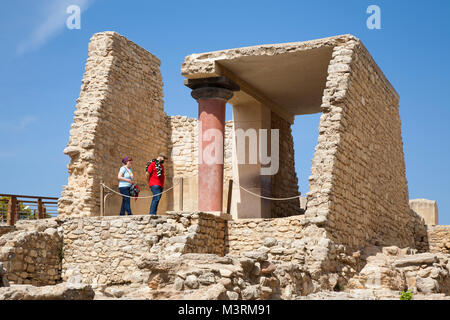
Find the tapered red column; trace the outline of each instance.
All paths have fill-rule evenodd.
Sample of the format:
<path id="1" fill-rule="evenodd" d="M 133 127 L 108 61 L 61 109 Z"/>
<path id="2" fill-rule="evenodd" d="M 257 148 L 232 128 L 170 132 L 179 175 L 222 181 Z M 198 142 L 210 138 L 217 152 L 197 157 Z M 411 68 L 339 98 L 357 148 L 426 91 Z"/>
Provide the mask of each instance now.
<path id="1" fill-rule="evenodd" d="M 222 99 L 208 98 L 203 98 L 198 100 L 199 108 L 198 157 L 199 161 L 198 168 L 198 211 L 218 212 L 222 212 L 223 180 L 224 157 L 223 154 L 224 147 L 223 142 L 225 123 L 225 109 L 226 101 Z"/>
<path id="2" fill-rule="evenodd" d="M 185 85 L 193 89 L 191 96 L 197 100 L 199 108 L 198 137 L 198 158 L 199 162 L 198 167 L 198 211 L 211 212 L 217 213 L 222 212 L 223 196 L 224 141 L 225 125 L 225 109 L 226 103 L 233 95 L 233 91 L 239 90 L 239 87 L 225 77 L 214 77 L 216 78 L 194 79 L 190 79 L 186 80 Z"/>

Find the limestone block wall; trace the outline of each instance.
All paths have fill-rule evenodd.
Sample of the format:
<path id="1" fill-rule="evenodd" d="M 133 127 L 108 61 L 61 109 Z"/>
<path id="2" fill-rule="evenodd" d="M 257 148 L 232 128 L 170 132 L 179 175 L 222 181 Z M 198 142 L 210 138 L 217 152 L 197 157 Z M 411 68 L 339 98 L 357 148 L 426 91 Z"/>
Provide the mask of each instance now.
<path id="1" fill-rule="evenodd" d="M 1 236 L 7 233 L 12 232 L 15 230 L 15 227 L 13 226 L 4 225 L 0 225 L 0 236 Z"/>
<path id="2" fill-rule="evenodd" d="M 200 213 L 170 213 L 165 216 L 141 216 L 66 218 L 62 224 L 64 236 L 64 258 L 62 262 L 62 280 L 67 281 L 81 281 L 86 283 L 110 284 L 143 283 L 148 280 L 149 274 L 141 270 L 138 263 L 147 255 L 160 259 L 179 256 L 183 253 L 212 253 L 224 256 L 225 248 L 225 221 L 217 216 Z"/>
<path id="3" fill-rule="evenodd" d="M 89 45 L 89 52 L 79 98 L 77 104 L 68 144 L 64 152 L 72 158 L 68 166 L 69 176 L 68 183 L 63 189 L 58 207 L 59 216 L 90 216 L 99 215 L 99 183 L 102 178 L 107 185 L 117 189 L 118 182 L 117 178 L 118 170 L 122 166 L 121 159 L 127 155 L 133 157 L 134 161 L 133 165 L 135 178 L 143 191 L 142 196 L 150 194 L 145 179 L 145 163 L 156 156 L 158 152 L 168 152 L 169 131 L 163 107 L 162 79 L 159 68 L 160 60 L 149 52 L 115 32 L 103 32 L 93 35 Z M 107 214 L 119 214 L 120 196 L 109 206 Z M 170 186 L 172 174 L 169 167 L 166 173 L 168 185 Z M 141 209 L 147 214 L 150 201 Z M 166 206 L 162 202 L 161 207 Z"/>
<path id="4" fill-rule="evenodd" d="M 322 114 L 319 129 L 319 136 L 311 171 L 306 218 L 327 233 L 327 237 L 337 244 L 358 247 L 374 244 L 381 245 L 414 246 L 420 233 L 415 226 L 416 219 L 410 214 L 398 105 L 399 97 L 360 41 L 352 36 L 347 35 L 326 40 L 313 42 L 314 46 L 300 46 L 297 50 L 307 50 L 321 46 L 333 47 L 333 51 L 322 101 Z M 173 154 L 166 168 L 169 188 L 174 176 L 188 177 L 183 206 L 183 210 L 195 210 L 198 192 L 205 192 L 196 188 L 196 120 L 183 117 L 167 117 L 163 111 L 162 84 L 158 59 L 132 42 L 113 32 L 105 32 L 94 35 L 89 46 L 89 56 L 68 145 L 64 152 L 72 158 L 68 167 L 70 175 L 59 202 L 60 216 L 90 216 L 99 214 L 99 181 L 101 177 L 109 186 L 117 186 L 117 174 L 122 156 L 130 155 L 135 159 L 134 172 L 144 191 L 141 195 L 146 196 L 150 193 L 145 185 L 144 171 L 145 163 L 160 151 Z M 295 175 L 292 139 L 289 125 L 272 113 L 271 128 L 281 128 L 280 173 L 272 178 L 271 187 L 274 196 L 283 197 L 299 192 Z M 225 142 L 225 184 L 233 175 L 231 163 L 233 124 L 227 122 Z M 298 212 L 298 201 L 272 203 L 274 216 L 285 216 Z M 164 198 L 159 210 L 178 209 L 176 189 Z M 118 214 L 119 197 L 115 209 L 112 205 L 106 214 Z M 147 213 L 150 201 L 146 201 L 140 213 Z M 224 211 L 226 203 L 227 184 L 224 188 Z"/>
<path id="5" fill-rule="evenodd" d="M 174 177 L 178 177 L 183 178 L 183 203 L 179 204 L 179 199 L 180 187 L 176 186 L 173 191 L 173 202 L 168 205 L 171 210 L 182 210 L 189 211 L 197 209 L 197 199 L 198 195 L 197 184 L 197 176 L 198 172 L 197 163 L 198 159 L 197 136 L 197 119 L 191 118 L 184 116 L 168 116 L 167 120 L 170 133 L 169 149 L 170 155 L 170 160 L 173 170 Z"/>
<path id="6" fill-rule="evenodd" d="M 320 229 L 327 231 L 327 237 L 337 244 L 356 247 L 363 247 L 369 244 L 407 246 L 414 246 L 417 233 L 414 224 L 415 218 L 411 216 L 408 206 L 408 195 L 399 112 L 399 96 L 391 85 L 359 39 L 351 35 L 333 37 L 303 42 L 256 46 L 196 54 L 186 57 L 182 67 L 182 74 L 188 78 L 226 75 L 237 81 L 243 77 L 246 70 L 238 65 L 248 57 L 249 61 L 276 61 L 276 56 L 284 55 L 294 57 L 294 52 L 310 51 L 309 54 L 324 53 L 320 59 L 328 59 L 328 53 L 332 52 L 328 68 L 321 106 L 322 115 L 319 127 L 319 136 L 310 176 L 310 189 L 307 195 L 308 203 L 306 218 L 320 224 Z M 257 95 L 251 87 L 251 80 L 247 87 L 248 95 Z M 304 105 L 305 111 L 312 112 L 317 110 Z M 300 54 L 307 59 L 308 54 L 304 52 Z M 254 80 L 258 84 L 264 83 Z"/>
<path id="7" fill-rule="evenodd" d="M 298 178 L 295 170 L 294 147 L 291 125 L 285 120 L 272 111 L 271 114 L 271 129 L 279 129 L 279 169 L 276 175 L 271 176 L 271 197 L 278 198 L 285 198 L 299 195 L 298 186 Z M 296 215 L 300 214 L 299 199 L 291 199 L 293 200 L 279 201 L 271 201 L 271 209 L 272 217 L 282 217 Z"/>
<path id="8" fill-rule="evenodd" d="M 233 255 L 255 256 L 267 255 L 270 261 L 276 264 L 283 263 L 291 263 L 298 266 L 300 270 L 307 273 L 310 277 L 312 287 L 316 290 L 333 290 L 337 284 L 343 285 L 361 268 L 360 253 L 341 244 L 335 243 L 329 239 L 329 235 L 324 227 L 325 219 L 318 217 L 312 217 L 304 215 L 266 219 L 251 219 L 228 221 L 227 246 L 228 254 Z"/>
<path id="9" fill-rule="evenodd" d="M 294 261 L 300 258 L 297 254 L 299 250 L 296 246 L 298 240 L 302 238 L 302 227 L 299 215 L 290 217 L 273 219 L 245 219 L 228 221 L 228 236 L 226 240 L 228 253 L 237 255 L 249 251 L 257 250 L 261 247 L 265 247 L 270 260 L 277 261 Z"/>
<path id="10" fill-rule="evenodd" d="M 184 177 L 183 207 L 178 203 L 180 188 L 175 187 L 173 191 L 164 194 L 158 209 L 159 215 L 168 210 L 197 210 L 197 194 L 206 190 L 197 190 L 197 120 L 179 116 L 171 117 L 164 114 L 163 103 L 162 79 L 159 68 L 160 60 L 144 49 L 115 32 L 104 32 L 93 35 L 89 45 L 89 56 L 87 60 L 79 98 L 77 102 L 73 123 L 70 132 L 70 138 L 64 153 L 70 156 L 68 184 L 63 187 L 58 206 L 59 216 L 95 216 L 100 214 L 100 181 L 117 191 L 118 182 L 117 178 L 118 170 L 122 166 L 121 159 L 127 155 L 134 158 L 133 169 L 137 183 L 141 188 L 140 199 L 131 204 L 133 214 L 148 214 L 151 199 L 144 199 L 152 194 L 146 184 L 144 168 L 146 163 L 160 152 L 173 155 L 166 164 L 166 189 L 172 186 L 174 177 Z M 274 114 L 272 124 L 280 130 L 282 143 L 280 147 L 283 156 L 280 160 L 280 171 L 272 180 L 272 189 L 276 196 L 284 196 L 298 193 L 297 180 L 295 175 L 293 145 L 289 124 Z M 224 147 L 225 151 L 223 211 L 227 210 L 228 180 L 232 179 L 233 122 L 226 122 Z M 298 203 L 294 201 L 273 203 L 272 216 L 287 216 L 299 213 Z M 118 215 L 121 203 L 121 196 L 112 194 L 105 199 L 105 215 Z"/>
<path id="11" fill-rule="evenodd" d="M 307 216 L 321 216 L 326 220 L 325 227 L 331 239 L 336 243 L 359 247 L 371 244 L 406 246 L 414 246 L 413 226 L 408 204 L 408 194 L 401 134 L 401 125 L 398 108 L 399 97 L 387 80 L 359 39 L 352 37 L 334 48 L 329 66 L 326 87 L 324 91 L 318 141 L 312 165 L 308 198 Z"/>
<path id="12" fill-rule="evenodd" d="M 421 252 L 425 252 L 429 251 L 428 228 L 423 217 L 418 214 L 414 211 L 410 209 L 411 221 L 412 228 L 414 239 L 414 248 Z"/>
<path id="13" fill-rule="evenodd" d="M 427 230 L 429 247 L 429 252 L 441 252 L 446 254 L 450 254 L 450 225 L 437 225 L 435 226 L 428 226 Z"/>
<path id="14" fill-rule="evenodd" d="M 434 200 L 422 199 L 413 199 L 409 200 L 409 205 L 411 209 L 424 218 L 426 224 L 429 225 L 438 225 L 438 211 L 437 202 Z"/>
<path id="15" fill-rule="evenodd" d="M 168 122 L 171 134 L 170 137 L 171 138 L 170 142 L 171 160 L 173 167 L 174 176 L 197 176 L 198 170 L 197 164 L 198 162 L 198 148 L 197 139 L 198 123 L 197 119 L 184 116 L 167 116 Z"/>
<path id="16" fill-rule="evenodd" d="M 55 225 L 48 225 L 41 228 L 31 228 L 34 230 L 19 229 L 16 231 L 5 234 L 0 237 L 0 260 L 7 271 L 7 278 L 10 283 L 17 284 L 30 284 L 37 286 L 53 285 L 61 281 L 62 238 L 58 232 Z"/>

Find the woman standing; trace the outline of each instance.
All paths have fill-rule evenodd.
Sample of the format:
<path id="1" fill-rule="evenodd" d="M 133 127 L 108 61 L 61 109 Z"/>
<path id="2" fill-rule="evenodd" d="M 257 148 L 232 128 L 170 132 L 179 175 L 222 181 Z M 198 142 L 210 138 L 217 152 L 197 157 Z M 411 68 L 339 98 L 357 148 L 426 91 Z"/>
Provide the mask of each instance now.
<path id="1" fill-rule="evenodd" d="M 132 164 L 132 158 L 127 156 L 121 162 L 125 165 L 120 168 L 118 176 L 119 184 L 119 191 L 123 196 L 122 204 L 121 206 L 120 215 L 125 215 L 125 211 L 127 211 L 128 215 L 132 215 L 130 203 L 130 188 L 134 181 L 133 173 L 131 168 Z"/>

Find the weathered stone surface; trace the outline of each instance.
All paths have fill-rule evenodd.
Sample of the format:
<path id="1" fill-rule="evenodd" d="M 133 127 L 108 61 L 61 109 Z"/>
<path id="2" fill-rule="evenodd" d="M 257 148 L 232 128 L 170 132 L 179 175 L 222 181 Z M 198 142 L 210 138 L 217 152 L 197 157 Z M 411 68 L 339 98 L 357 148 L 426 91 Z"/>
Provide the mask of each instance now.
<path id="1" fill-rule="evenodd" d="M 394 262 L 394 266 L 397 267 L 404 267 L 412 265 L 428 265 L 432 264 L 437 261 L 437 258 L 435 254 L 429 253 L 421 253 L 423 254 L 418 254 L 399 259 Z"/>
<path id="2" fill-rule="evenodd" d="M 226 295 L 226 288 L 221 284 L 215 284 L 207 289 L 204 293 L 200 293 L 197 297 L 198 300 L 221 300 L 225 299 Z M 191 299 L 195 299 L 196 297 L 195 295 L 191 297 Z"/>
<path id="3" fill-rule="evenodd" d="M 14 284 L 32 284 L 38 286 L 49 285 L 58 283 L 61 279 L 61 262 L 63 254 L 61 234 L 57 230 L 59 223 L 56 219 L 46 219 L 33 222 L 29 221 L 18 221 L 14 232 L 10 232 L 0 237 L 0 242 L 8 245 L 1 247 L 0 256 L 0 261 L 7 272 L 4 278 Z"/>
<path id="4" fill-rule="evenodd" d="M 101 32 L 93 35 L 89 44 L 89 52 L 79 98 L 78 98 L 69 140 L 64 152 L 71 158 L 68 168 L 69 176 L 67 185 L 63 187 L 62 196 L 58 204 L 58 211 L 60 216 L 90 216 L 99 215 L 99 184 L 101 177 L 105 184 L 112 187 L 117 185 L 117 177 L 121 159 L 126 155 L 133 156 L 135 168 L 145 168 L 146 163 L 159 152 L 168 153 L 169 135 L 163 105 L 162 77 L 159 69 L 160 60 L 152 54 L 115 32 Z M 107 214 L 119 214 L 120 202 L 110 198 L 106 205 Z M 145 135 L 137 135 L 131 140 L 124 135 L 111 134 L 111 132 L 120 132 L 130 127 L 137 132 L 145 132 Z M 141 184 L 141 189 L 145 191 L 145 170 L 134 170 L 135 179 Z M 148 212 L 148 206 L 138 203 L 139 208 Z M 164 197 L 160 206 L 167 205 Z M 173 182 L 168 178 L 166 184 L 169 185 Z M 159 137 L 153 140 L 148 137 Z"/>
<path id="5" fill-rule="evenodd" d="M 7 277 L 7 273 L 5 269 L 3 267 L 3 263 L 0 262 L 0 287 L 9 287 L 9 283 Z"/>
<path id="6" fill-rule="evenodd" d="M 198 259 L 202 263 L 229 263 L 229 259 L 219 257 L 213 254 L 223 255 L 225 250 L 225 221 L 219 217 L 203 213 L 174 213 L 169 216 L 158 216 L 157 219 L 151 216 L 103 217 L 101 223 L 97 217 L 73 218 L 61 218 L 64 237 L 64 262 L 62 266 L 61 277 L 67 282 L 74 270 L 83 270 L 81 276 L 83 282 L 92 281 L 105 284 L 129 282 L 140 284 L 146 282 L 147 277 L 144 273 L 140 276 L 131 276 L 137 271 L 144 269 L 154 272 L 166 272 L 178 265 L 177 258 L 183 254 L 190 260 Z M 89 232 L 90 227 L 98 228 L 99 232 L 92 230 L 92 236 L 86 237 L 85 232 Z M 85 267 L 87 261 L 93 261 L 89 268 Z M 194 232 L 191 226 L 201 226 Z M 205 253 L 204 257 L 198 257 L 199 253 Z M 107 232 L 107 237 L 99 236 Z M 85 226 L 81 230 L 80 225 Z"/>
<path id="7" fill-rule="evenodd" d="M 353 289 L 375 289 L 404 290 L 406 287 L 414 292 L 450 294 L 450 282 L 449 271 L 447 268 L 447 262 L 450 257 L 442 254 L 437 254 L 425 253 L 412 255 L 408 255 L 409 248 L 402 249 L 395 247 L 378 248 L 373 247 L 366 250 L 364 254 L 373 253 L 366 258 L 367 263 L 348 283 L 348 288 Z"/>
<path id="8" fill-rule="evenodd" d="M 265 238 L 264 241 L 263 245 L 267 247 L 272 247 L 277 245 L 278 243 L 277 239 L 272 238 L 268 237 L 269 238 Z"/>
<path id="9" fill-rule="evenodd" d="M 226 294 L 229 300 L 238 300 L 239 298 L 239 294 L 237 292 L 231 291 L 227 291 Z"/>
<path id="10" fill-rule="evenodd" d="M 414 238 L 409 209 L 400 128 L 400 119 L 398 113 L 398 95 L 384 76 L 362 43 L 356 38 L 335 47 L 328 71 L 327 83 L 322 102 L 323 112 L 319 126 L 319 139 L 311 170 L 310 189 L 307 195 L 308 201 L 307 216 L 309 210 L 328 212 L 324 226 L 330 234 L 333 241 L 337 243 L 355 246 L 365 246 L 371 244 L 366 240 L 373 239 L 373 244 L 393 244 L 403 246 L 414 246 Z M 351 51 L 352 60 L 342 63 Z M 383 105 L 377 112 L 370 106 Z M 367 123 L 372 123 L 377 129 L 368 129 Z M 387 126 L 379 127 L 377 123 L 391 123 Z M 355 201 L 360 204 L 355 206 L 347 206 Z M 367 146 L 377 144 L 376 150 Z M 389 141 L 389 143 L 380 143 L 380 141 Z M 382 158 L 381 154 L 390 155 Z M 376 202 L 377 206 L 369 205 Z M 395 230 L 389 227 L 395 225 Z M 352 189 L 346 188 L 350 184 Z"/>
<path id="11" fill-rule="evenodd" d="M 179 291 L 183 290 L 184 286 L 184 280 L 182 279 L 183 278 L 177 277 L 174 283 L 174 289 Z"/>
<path id="12" fill-rule="evenodd" d="M 294 299 L 301 300 L 400 300 L 400 292 L 391 290 L 355 289 L 347 292 L 341 292 L 325 291 L 314 293 L 304 296 L 298 296 Z M 450 296 L 446 296 L 443 294 L 428 294 L 426 295 L 419 293 L 413 295 L 413 300 L 450 300 Z"/>
<path id="13" fill-rule="evenodd" d="M 276 266 L 274 264 L 267 261 L 263 261 L 262 263 L 261 261 L 261 273 L 265 275 L 274 272 L 276 270 Z"/>
<path id="14" fill-rule="evenodd" d="M 438 225 L 438 209 L 436 201 L 432 200 L 424 199 L 413 199 L 409 200 L 409 205 L 411 209 L 421 216 L 424 220 L 426 225 L 432 226 L 434 225 Z"/>
<path id="15" fill-rule="evenodd" d="M 250 300 L 257 299 L 259 296 L 257 286 L 250 286 L 241 291 L 242 299 L 244 300 Z"/>
<path id="16" fill-rule="evenodd" d="M 416 286 L 419 291 L 424 293 L 427 294 L 434 293 L 438 292 L 439 288 L 438 282 L 436 280 L 429 278 L 424 278 L 418 277 L 416 280 Z"/>
<path id="17" fill-rule="evenodd" d="M 0 221 L 0 237 L 5 234 L 11 232 L 15 231 L 16 227 L 15 226 L 3 225 L 2 225 Z"/>
<path id="18" fill-rule="evenodd" d="M 184 282 L 185 285 L 189 288 L 193 289 L 197 289 L 199 286 L 198 280 L 196 276 L 194 275 L 191 275 L 187 276 L 185 281 Z"/>
<path id="19" fill-rule="evenodd" d="M 426 237 L 430 252 L 439 252 L 443 253 L 450 254 L 450 226 L 440 225 L 434 226 L 428 226 L 427 231 Z"/>
<path id="20" fill-rule="evenodd" d="M 321 114 L 318 142 L 313 160 L 305 215 L 279 219 L 251 219 L 247 221 L 221 221 L 210 218 L 205 219 L 192 215 L 151 220 L 101 222 L 97 226 L 71 221 L 71 230 L 64 234 L 67 262 L 63 274 L 95 259 L 82 275 L 83 281 L 118 283 L 128 281 L 130 274 L 141 268 L 168 273 L 175 260 L 189 252 L 217 254 L 255 252 L 250 258 L 259 262 L 237 261 L 242 271 L 259 277 L 266 269 L 260 262 L 269 260 L 275 265 L 294 262 L 304 271 L 310 273 L 314 289 L 333 287 L 347 281 L 363 268 L 363 257 L 353 256 L 353 251 L 371 245 L 407 246 L 426 251 L 429 237 L 434 252 L 449 252 L 450 240 L 446 231 L 427 232 L 420 218 L 409 211 L 398 107 L 399 97 L 359 39 L 350 34 L 307 42 L 250 47 L 188 56 L 183 65 L 183 74 L 188 77 L 215 76 L 217 59 L 230 61 L 244 57 L 264 57 L 314 54 L 322 50 L 329 52 L 326 71 L 320 92 Z M 136 167 L 144 167 L 148 153 L 164 151 L 172 153 L 173 163 L 167 166 L 167 176 L 185 176 L 188 200 L 178 206 L 195 208 L 196 186 L 191 182 L 197 173 L 196 120 L 181 116 L 169 117 L 163 112 L 162 85 L 158 59 L 132 42 L 112 31 L 93 35 L 89 47 L 89 57 L 66 152 L 72 158 L 68 168 L 70 176 L 59 203 L 61 216 L 84 216 L 98 214 L 98 183 L 101 176 L 108 185 L 116 185 L 117 168 L 105 167 L 104 163 L 113 163 L 124 154 L 134 155 Z M 280 171 L 270 180 L 274 197 L 296 194 L 297 183 L 293 159 L 293 145 L 289 122 L 275 110 L 271 110 L 270 127 L 280 129 L 281 139 L 280 150 L 285 156 L 280 159 Z M 364 270 L 369 275 L 376 270 L 397 285 L 401 284 L 394 269 L 418 266 L 399 260 L 395 266 L 391 261 L 402 254 L 391 247 L 385 249 L 382 265 Z M 157 142 L 140 136 L 130 145 L 108 133 L 123 122 L 139 131 L 152 129 Z M 232 177 L 232 138 L 233 123 L 226 123 L 224 182 Z M 281 217 L 298 211 L 298 200 L 271 203 L 271 216 Z M 27 256 L 11 264 L 25 273 L 36 269 L 30 261 L 40 253 L 34 249 Z M 439 278 L 443 272 L 442 261 L 440 267 L 420 273 Z M 1 250 L 9 260 L 20 254 L 6 246 Z M 169 261 L 161 263 L 145 258 L 146 252 Z M 143 172 L 137 171 L 137 179 L 144 181 Z M 53 267 L 47 274 L 59 274 Z M 414 275 L 409 275 L 405 281 L 414 281 Z M 142 117 L 132 117 L 136 109 Z M 229 269 L 216 267 L 218 273 Z M 133 277 L 144 281 L 145 276 Z M 235 276 L 227 271 L 222 275 Z M 46 234 L 55 234 L 50 228 Z"/>
<path id="21" fill-rule="evenodd" d="M 245 257 L 246 257 L 257 260 L 258 261 L 265 261 L 269 258 L 268 257 L 267 253 L 256 251 L 248 251 L 243 253 Z"/>
<path id="22" fill-rule="evenodd" d="M 35 287 L 31 285 L 15 285 L 5 288 L 0 288 L 0 300 L 93 300 L 95 293 L 90 285 L 82 284 L 77 285 L 75 284 L 62 283 L 54 286 Z"/>

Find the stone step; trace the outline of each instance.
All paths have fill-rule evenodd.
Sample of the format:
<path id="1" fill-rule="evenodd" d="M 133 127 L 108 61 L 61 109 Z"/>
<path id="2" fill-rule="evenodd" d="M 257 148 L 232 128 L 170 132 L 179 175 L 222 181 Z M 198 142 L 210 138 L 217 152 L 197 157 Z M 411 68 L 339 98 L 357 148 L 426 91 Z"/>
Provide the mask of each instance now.
<path id="1" fill-rule="evenodd" d="M 438 260 L 435 254 L 429 253 L 421 253 L 423 254 L 418 254 L 409 256 L 396 260 L 393 264 L 394 267 L 403 267 L 415 265 L 430 265 L 438 261 Z"/>

